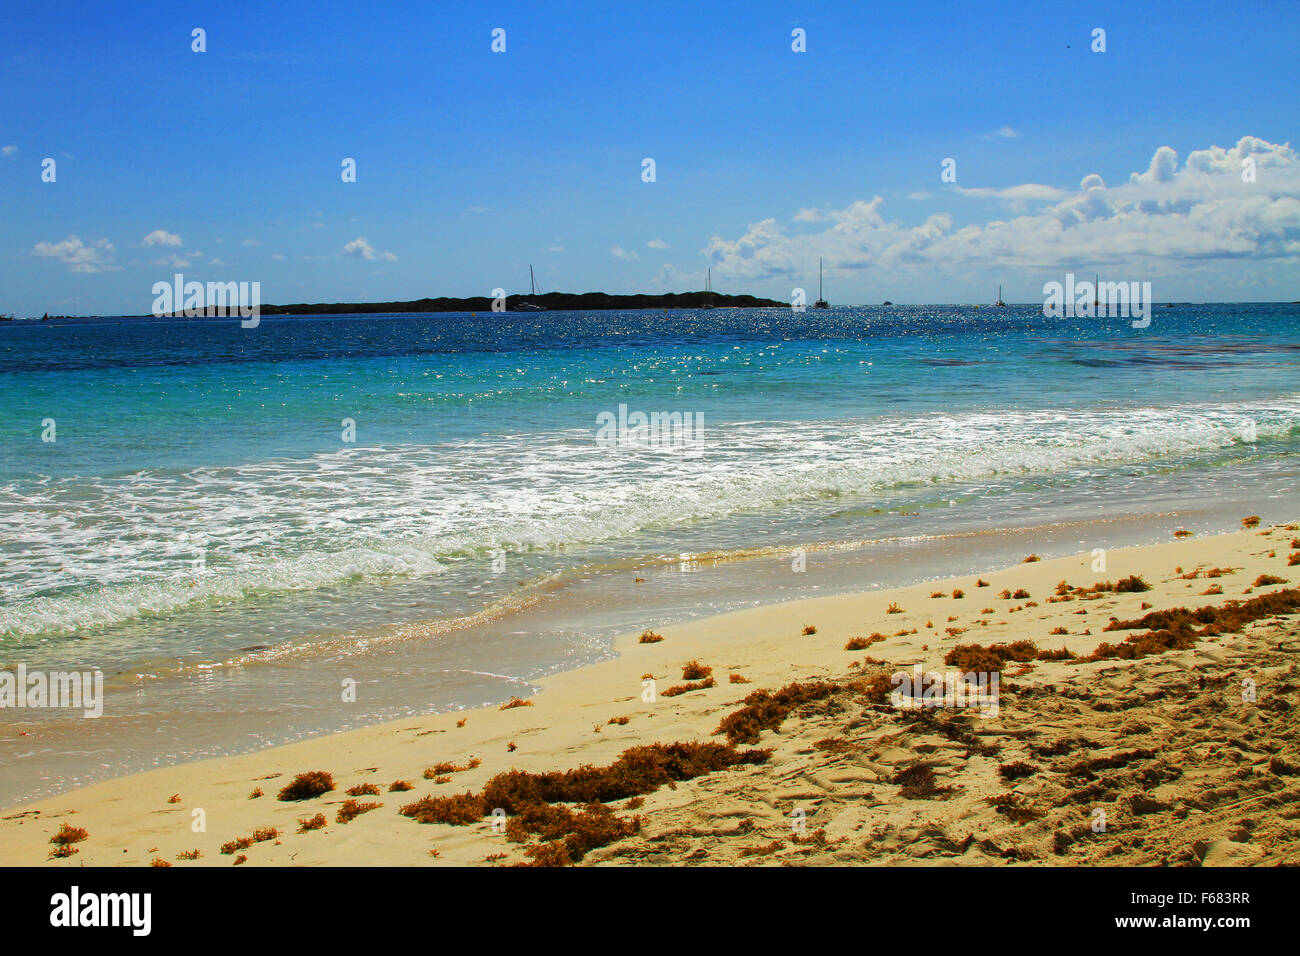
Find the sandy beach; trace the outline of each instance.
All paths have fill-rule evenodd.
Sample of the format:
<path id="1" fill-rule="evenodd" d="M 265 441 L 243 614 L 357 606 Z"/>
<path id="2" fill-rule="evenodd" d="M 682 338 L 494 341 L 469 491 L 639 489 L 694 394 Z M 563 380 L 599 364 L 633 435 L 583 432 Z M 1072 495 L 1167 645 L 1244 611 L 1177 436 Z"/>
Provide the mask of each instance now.
<path id="1" fill-rule="evenodd" d="M 526 833 L 489 810 L 466 824 L 423 823 L 398 811 L 424 798 L 468 794 L 471 807 L 490 779 L 513 769 L 533 774 L 612 765 L 626 749 L 644 745 L 700 741 L 737 755 L 731 767 L 699 773 L 670 770 L 671 781 L 608 802 L 601 818 L 622 837 L 576 852 L 582 864 L 661 864 L 1271 865 L 1300 862 L 1300 750 L 1295 705 L 1300 626 L 1279 609 L 1298 577 L 1296 524 L 1106 552 L 1104 571 L 1091 552 L 901 588 L 758 607 L 669 627 L 643 622 L 659 640 L 644 643 L 640 631 L 618 639 L 616 659 L 549 677 L 526 703 L 398 721 L 235 757 L 202 761 L 111 780 L 6 812 L 0 820 L 0 864 L 61 866 L 398 865 L 505 865 L 557 858 L 535 849 L 546 840 L 545 820 Z M 945 660 L 958 645 L 1005 645 L 1032 641 L 1002 663 L 996 708 L 896 707 L 880 695 L 882 674 L 957 670 Z M 1284 596 L 1248 620 L 1144 656 L 1084 660 L 1101 646 L 1160 630 L 1159 623 L 1105 630 L 1111 619 L 1132 623 L 1149 613 L 1249 601 L 1270 595 Z M 801 681 L 803 696 L 768 698 L 755 722 L 731 720 L 732 736 L 716 731 L 755 691 L 775 692 Z M 301 801 L 276 799 L 297 774 L 328 771 L 335 789 Z M 64 826 L 86 831 L 65 857 L 53 857 L 51 838 Z M 339 822 L 347 800 L 382 804 Z M 1138 575 L 1150 590 L 1115 590 L 1113 584 Z M 683 671 L 693 661 L 710 673 L 689 683 Z M 300 828 L 319 813 L 324 826 Z"/>

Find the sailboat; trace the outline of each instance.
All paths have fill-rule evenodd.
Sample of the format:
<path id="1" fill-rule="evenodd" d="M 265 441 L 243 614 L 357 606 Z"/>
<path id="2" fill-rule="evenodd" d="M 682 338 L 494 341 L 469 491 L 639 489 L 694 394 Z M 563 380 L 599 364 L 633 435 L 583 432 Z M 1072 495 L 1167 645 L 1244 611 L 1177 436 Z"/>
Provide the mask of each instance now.
<path id="1" fill-rule="evenodd" d="M 1003 301 L 1002 296 L 1001 285 L 999 285 L 999 289 L 998 296 L 997 300 L 995 304 L 996 307 L 1006 307 L 1006 303 Z"/>
<path id="2" fill-rule="evenodd" d="M 1095 273 L 1094 290 L 1094 316 L 1100 316 L 1099 285 L 1099 275 Z"/>
<path id="3" fill-rule="evenodd" d="M 819 295 L 814 304 L 814 308 L 824 309 L 828 308 L 828 302 L 823 298 L 822 277 L 822 258 L 819 256 Z"/>
<path id="4" fill-rule="evenodd" d="M 712 301 L 712 297 L 713 293 L 711 287 L 711 268 L 706 270 L 706 288 L 705 293 L 708 297 L 707 301 L 699 307 L 703 309 L 713 309 L 714 305 Z"/>
<path id="5" fill-rule="evenodd" d="M 536 303 L 531 301 L 537 294 L 533 267 L 530 263 L 530 293 L 529 297 L 530 301 L 524 302 L 516 302 L 513 311 L 546 311 L 545 307 Z"/>

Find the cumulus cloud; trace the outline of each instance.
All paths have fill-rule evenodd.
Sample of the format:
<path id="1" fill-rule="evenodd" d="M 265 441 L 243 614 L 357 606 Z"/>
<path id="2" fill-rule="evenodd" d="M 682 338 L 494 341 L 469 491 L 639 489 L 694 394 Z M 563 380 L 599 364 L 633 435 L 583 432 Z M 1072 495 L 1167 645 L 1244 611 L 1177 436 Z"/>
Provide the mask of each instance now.
<path id="1" fill-rule="evenodd" d="M 1005 200 L 1033 210 L 1006 218 L 958 226 L 949 213 L 935 213 L 917 226 L 886 218 L 881 197 L 857 201 L 827 214 L 828 227 L 815 233 L 787 234 L 772 217 L 752 224 L 738 237 L 713 236 L 704 250 L 713 268 L 724 276 L 748 279 L 790 279 L 803 276 L 819 255 L 835 270 L 876 269 L 930 274 L 990 266 L 1056 267 L 1077 262 L 1121 263 L 1146 269 L 1192 267 L 1207 260 L 1271 259 L 1300 262 L 1300 156 L 1287 144 L 1275 144 L 1247 136 L 1230 148 L 1213 147 L 1192 152 L 1181 166 L 1173 148 L 1160 146 L 1144 169 L 1113 188 L 1095 173 L 1083 177 L 1077 190 L 1035 184 L 958 191 L 961 195 Z M 1244 160 L 1253 160 L 1254 182 L 1242 181 Z"/>
<path id="2" fill-rule="evenodd" d="M 639 258 L 638 254 L 634 251 L 626 250 L 620 245 L 616 244 L 610 248 L 609 252 L 614 256 L 621 259 L 629 261 L 635 260 Z"/>
<path id="3" fill-rule="evenodd" d="M 173 254 L 153 261 L 152 265 L 159 266 L 164 266 L 174 268 L 188 268 L 192 263 L 190 259 L 180 255 Z"/>
<path id="4" fill-rule="evenodd" d="M 383 259 L 389 261 L 397 261 L 397 256 L 390 252 L 378 250 L 371 245 L 364 237 L 359 237 L 347 243 L 343 249 L 343 253 L 348 256 L 370 260 Z"/>
<path id="5" fill-rule="evenodd" d="M 101 239 L 86 243 L 73 234 L 64 240 L 57 242 L 38 242 L 33 249 L 34 254 L 41 257 L 54 259 L 68 266 L 70 271 L 80 273 L 94 273 L 119 269 L 113 262 L 114 248 L 109 240 Z"/>
<path id="6" fill-rule="evenodd" d="M 793 217 L 794 221 L 801 222 L 814 222 L 825 221 L 827 217 L 825 213 L 815 208 L 802 208 L 797 211 Z"/>
<path id="7" fill-rule="evenodd" d="M 142 240 L 144 246 L 162 246 L 179 247 L 183 245 L 182 239 L 178 234 L 172 233 L 162 229 L 155 229 Z"/>
<path id="8" fill-rule="evenodd" d="M 14 145 L 7 145 L 0 148 L 0 154 L 5 158 L 11 158 L 17 154 L 19 150 L 18 146 Z"/>
<path id="9" fill-rule="evenodd" d="M 647 247 L 654 249 L 666 249 L 670 248 L 670 244 L 663 240 L 658 238 L 656 238 L 647 242 Z"/>

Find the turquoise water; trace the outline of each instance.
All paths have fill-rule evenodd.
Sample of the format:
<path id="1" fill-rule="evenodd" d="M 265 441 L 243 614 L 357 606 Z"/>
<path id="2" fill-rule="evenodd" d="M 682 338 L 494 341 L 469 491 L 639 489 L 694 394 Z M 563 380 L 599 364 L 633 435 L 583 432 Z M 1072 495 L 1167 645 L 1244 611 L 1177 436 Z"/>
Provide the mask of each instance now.
<path id="1" fill-rule="evenodd" d="M 1237 468 L 1255 477 L 1293 467 L 1300 430 L 1300 307 L 1251 305 L 1159 309 L 1149 330 L 1133 330 L 1125 320 L 1045 320 L 1037 309 L 888 308 L 793 314 L 787 310 L 678 313 L 385 316 L 269 319 L 250 331 L 229 320 L 118 320 L 0 325 L 0 639 L 32 658 L 62 659 L 67 640 L 119 667 L 157 655 L 211 657 L 288 632 L 387 621 L 416 593 L 421 617 L 473 612 L 484 596 L 469 597 L 500 550 L 513 580 L 633 554 L 756 547 L 783 533 L 815 539 L 872 536 L 870 509 L 885 499 L 916 507 L 974 494 L 988 508 L 1038 487 L 1074 485 L 1108 469 L 1180 473 L 1192 495 L 1203 472 Z M 693 413 L 704 418 L 703 440 L 691 449 L 610 449 L 595 442 L 597 416 L 624 403 L 632 410 Z M 186 636 L 161 636 L 178 613 L 188 615 Z M 202 611 L 220 607 L 221 626 L 204 629 Z M 41 441 L 44 419 L 55 421 L 56 442 Z M 344 596 L 368 606 L 342 612 L 333 606 Z M 343 419 L 355 421 L 355 442 L 343 441 Z"/>
<path id="2" fill-rule="evenodd" d="M 1246 512 L 1292 521 L 1300 504 L 1300 306 L 1220 305 L 1156 309 L 1149 329 L 1133 329 L 1127 320 L 1045 320 L 1039 308 L 885 307 L 794 314 L 787 310 L 264 318 L 255 330 L 231 320 L 122 319 L 0 324 L 0 666 L 99 666 L 122 694 L 99 726 L 146 716 L 157 745 L 104 743 L 96 764 L 120 769 L 221 750 L 217 737 L 198 743 L 189 718 L 209 712 L 209 729 L 260 719 L 253 742 L 495 698 L 541 673 L 600 657 L 610 633 L 643 625 L 646 602 L 617 590 L 648 569 L 694 569 L 697 557 L 752 558 L 706 574 L 663 576 L 657 592 L 665 620 L 782 597 L 892 583 L 964 568 L 910 562 L 897 542 L 1022 529 L 1063 529 L 1145 515 L 1143 526 L 1104 544 L 1168 539 L 1154 514 L 1201 532 L 1229 529 Z M 598 417 L 630 411 L 692 414 L 704 427 L 691 443 L 612 448 L 598 440 Z M 71 743 L 46 726 L 49 742 L 23 751 L 53 789 L 85 777 Z M 332 661 L 361 661 L 377 689 L 368 706 L 341 717 L 318 702 L 338 697 Z M 822 563 L 826 576 L 777 574 L 775 554 L 794 547 L 863 557 Z M 221 697 L 199 692 L 223 673 Z M 37 786 L 0 786 L 0 800 Z"/>

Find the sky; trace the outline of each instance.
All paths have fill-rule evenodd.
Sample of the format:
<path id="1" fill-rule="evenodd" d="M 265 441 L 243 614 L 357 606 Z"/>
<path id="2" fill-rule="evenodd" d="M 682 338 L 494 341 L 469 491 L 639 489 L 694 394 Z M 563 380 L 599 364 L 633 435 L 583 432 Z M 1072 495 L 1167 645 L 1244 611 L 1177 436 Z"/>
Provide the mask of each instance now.
<path id="1" fill-rule="evenodd" d="M 158 280 L 260 281 L 262 303 L 386 301 L 527 291 L 531 263 L 543 291 L 676 292 L 702 288 L 709 267 L 715 291 L 789 299 L 797 286 L 814 298 L 820 256 L 831 303 L 972 303 L 1043 300 L 1043 284 L 1073 274 L 1151 283 L 1156 301 L 1290 301 L 1300 299 L 1300 72 L 1300 4 L 1293 2 L 880 3 L 842 2 L 353 4 L 239 3 L 27 4 L 0 2 L 0 314 L 147 314 Z M 356 182 L 342 181 L 346 158 L 356 160 Z M 495 29 L 505 30 L 505 52 L 492 51 Z M 204 30 L 205 52 L 194 52 L 193 30 Z M 54 160 L 54 182 L 42 181 L 44 160 Z"/>

